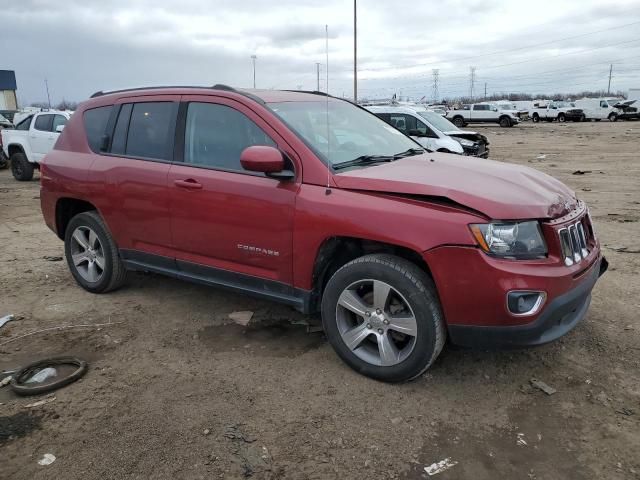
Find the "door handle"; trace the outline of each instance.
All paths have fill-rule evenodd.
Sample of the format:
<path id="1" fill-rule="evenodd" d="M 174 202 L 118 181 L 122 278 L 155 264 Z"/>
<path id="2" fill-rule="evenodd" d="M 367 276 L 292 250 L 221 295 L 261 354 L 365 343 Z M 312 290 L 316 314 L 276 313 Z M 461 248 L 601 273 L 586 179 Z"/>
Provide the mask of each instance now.
<path id="1" fill-rule="evenodd" d="M 174 185 L 180 188 L 182 188 L 192 190 L 202 189 L 202 184 L 198 183 L 196 180 L 189 178 L 190 179 L 182 180 L 174 180 Z"/>

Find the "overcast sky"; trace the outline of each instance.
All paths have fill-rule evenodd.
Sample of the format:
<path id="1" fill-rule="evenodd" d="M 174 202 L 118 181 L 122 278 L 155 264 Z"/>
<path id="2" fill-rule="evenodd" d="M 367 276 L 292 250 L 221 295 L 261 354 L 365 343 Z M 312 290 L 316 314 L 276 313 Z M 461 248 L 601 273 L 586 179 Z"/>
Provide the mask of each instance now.
<path id="1" fill-rule="evenodd" d="M 325 24 L 329 24 L 329 87 L 331 94 L 351 96 L 353 76 L 353 2 L 349 0 L 183 0 L 176 2 L 165 0 L 0 0 L 0 69 L 16 70 L 20 103 L 46 100 L 43 78 L 47 77 L 53 102 L 84 99 L 97 90 L 131 86 L 173 84 L 204 85 L 223 83 L 238 87 L 252 86 L 252 55 L 257 55 L 257 84 L 258 88 L 316 89 L 316 62 L 321 62 L 322 90 L 326 80 L 325 51 Z M 359 97 L 388 97 L 394 93 L 415 98 L 432 97 L 433 69 L 439 68 L 439 97 L 469 94 L 469 66 L 476 66 L 476 95 L 483 95 L 486 81 L 488 93 L 509 91 L 537 93 L 607 88 L 609 63 L 613 63 L 612 91 L 640 87 L 640 0 L 542 0 L 530 1 L 452 0 L 393 2 L 382 0 L 358 0 L 359 78 Z"/>

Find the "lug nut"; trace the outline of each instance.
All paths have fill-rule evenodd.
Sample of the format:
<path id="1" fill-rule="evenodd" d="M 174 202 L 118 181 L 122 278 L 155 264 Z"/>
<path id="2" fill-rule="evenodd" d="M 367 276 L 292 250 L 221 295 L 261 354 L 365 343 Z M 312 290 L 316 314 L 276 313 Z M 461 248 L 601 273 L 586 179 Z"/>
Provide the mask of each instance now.
<path id="1" fill-rule="evenodd" d="M 371 316 L 371 312 L 367 311 L 365 312 L 365 316 L 369 317 Z"/>
<path id="2" fill-rule="evenodd" d="M 366 327 L 367 329 L 371 329 L 371 327 L 372 329 L 371 324 L 367 324 Z"/>
<path id="3" fill-rule="evenodd" d="M 383 322 L 386 326 L 387 325 L 389 324 L 389 320 L 388 319 L 384 319 Z"/>
<path id="4" fill-rule="evenodd" d="M 381 334 L 383 333 L 383 329 L 379 328 L 381 329 L 378 329 L 378 333 Z"/>
<path id="5" fill-rule="evenodd" d="M 377 310 L 376 308 L 376 313 L 379 314 L 383 313 L 380 311 L 382 310 L 378 308 Z"/>

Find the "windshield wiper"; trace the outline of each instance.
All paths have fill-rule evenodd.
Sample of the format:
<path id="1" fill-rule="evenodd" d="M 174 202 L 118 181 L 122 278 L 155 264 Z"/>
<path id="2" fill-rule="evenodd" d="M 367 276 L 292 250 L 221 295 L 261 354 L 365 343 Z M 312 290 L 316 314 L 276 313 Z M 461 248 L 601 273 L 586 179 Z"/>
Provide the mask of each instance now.
<path id="1" fill-rule="evenodd" d="M 353 166 L 366 165 L 375 164 L 373 163 L 390 162 L 396 160 L 396 156 L 378 155 L 363 155 L 354 159 L 333 165 L 333 168 L 337 170 Z"/>
<path id="2" fill-rule="evenodd" d="M 411 148 L 403 152 L 396 154 L 393 156 L 395 159 L 402 158 L 410 156 L 418 155 L 426 152 L 425 151 L 424 149 L 416 148 Z"/>

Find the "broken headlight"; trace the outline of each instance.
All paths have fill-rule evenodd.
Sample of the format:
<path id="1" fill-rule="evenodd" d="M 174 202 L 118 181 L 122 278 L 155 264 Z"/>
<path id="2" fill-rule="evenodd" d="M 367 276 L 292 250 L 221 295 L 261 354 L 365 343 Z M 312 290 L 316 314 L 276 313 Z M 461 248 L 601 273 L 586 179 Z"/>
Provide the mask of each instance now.
<path id="1" fill-rule="evenodd" d="M 488 254 L 503 258 L 518 259 L 531 259 L 544 258 L 547 254 L 547 247 L 538 221 L 527 221 L 525 222 L 499 222 L 484 224 L 470 224 L 471 231 L 479 246 Z"/>

